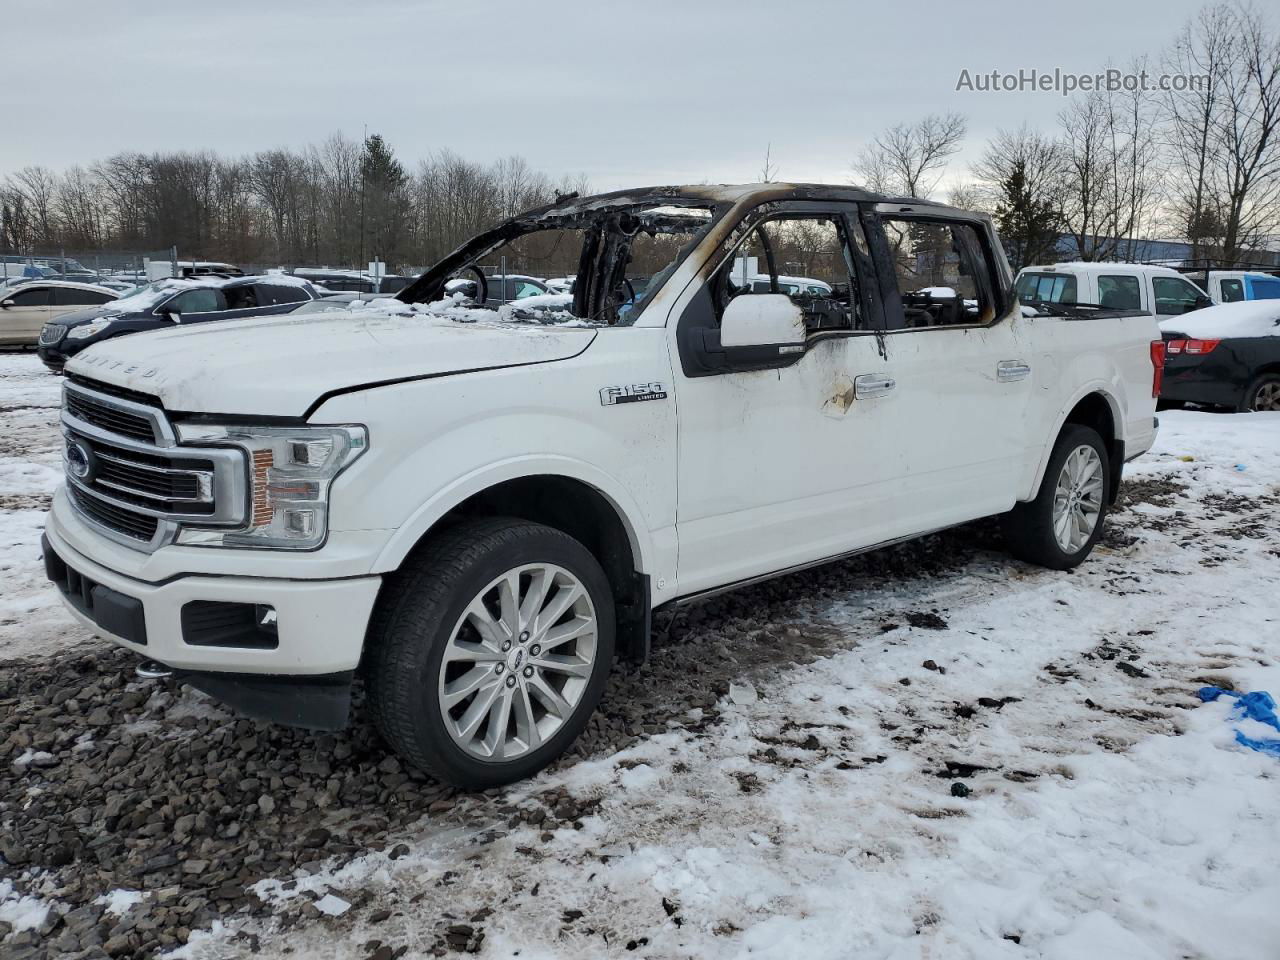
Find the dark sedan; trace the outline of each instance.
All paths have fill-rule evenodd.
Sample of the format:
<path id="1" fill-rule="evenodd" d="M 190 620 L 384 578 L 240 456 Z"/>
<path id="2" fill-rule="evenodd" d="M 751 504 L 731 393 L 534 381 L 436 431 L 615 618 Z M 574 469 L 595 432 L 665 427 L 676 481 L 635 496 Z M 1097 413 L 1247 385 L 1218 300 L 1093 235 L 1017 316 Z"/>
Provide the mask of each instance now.
<path id="1" fill-rule="evenodd" d="M 1260 300 L 1225 304 L 1164 321 L 1160 326 L 1167 350 L 1160 400 L 1165 406 L 1190 403 L 1229 408 L 1238 411 L 1280 411 L 1280 300 Z"/>
<path id="2" fill-rule="evenodd" d="M 306 282 L 282 275 L 224 278 L 166 279 L 143 285 L 102 306 L 63 315 L 41 329 L 37 348 L 39 356 L 51 371 L 60 372 L 68 359 L 92 344 L 119 336 L 169 327 L 174 324 L 200 323 L 290 312 L 302 302 L 317 299 L 320 294 Z"/>

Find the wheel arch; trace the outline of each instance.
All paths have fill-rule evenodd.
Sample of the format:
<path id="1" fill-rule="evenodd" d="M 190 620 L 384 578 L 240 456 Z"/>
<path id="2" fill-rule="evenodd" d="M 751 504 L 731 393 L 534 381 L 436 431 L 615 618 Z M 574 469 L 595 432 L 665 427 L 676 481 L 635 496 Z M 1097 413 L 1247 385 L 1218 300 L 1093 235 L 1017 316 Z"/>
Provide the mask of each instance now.
<path id="1" fill-rule="evenodd" d="M 1043 447 L 1032 486 L 1026 499 L 1033 499 L 1038 493 L 1043 482 L 1048 463 L 1057 440 L 1066 424 L 1074 423 L 1094 428 L 1103 439 L 1109 458 L 1109 496 L 1112 503 L 1117 496 L 1124 463 L 1124 441 L 1117 426 L 1124 422 L 1118 401 L 1103 385 L 1093 384 L 1084 388 L 1059 412 L 1048 442 Z"/>
<path id="2" fill-rule="evenodd" d="M 483 516 L 515 517 L 553 527 L 574 537 L 591 551 L 604 570 L 612 588 L 617 616 L 617 651 L 622 658 L 640 663 L 648 656 L 651 603 L 649 573 L 653 547 L 646 528 L 633 520 L 640 514 L 621 489 L 585 465 L 568 460 L 548 463 L 514 461 L 467 477 L 423 505 L 386 546 L 376 562 L 376 572 L 393 572 L 421 545 L 436 533 L 461 520 Z"/>

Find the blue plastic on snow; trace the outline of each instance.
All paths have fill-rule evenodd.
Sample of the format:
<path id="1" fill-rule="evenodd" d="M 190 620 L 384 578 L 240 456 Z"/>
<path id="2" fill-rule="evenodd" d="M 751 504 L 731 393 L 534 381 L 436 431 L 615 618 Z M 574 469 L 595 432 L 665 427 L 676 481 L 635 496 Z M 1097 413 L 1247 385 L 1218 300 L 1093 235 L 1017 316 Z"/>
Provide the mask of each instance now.
<path id="1" fill-rule="evenodd" d="M 1243 694 L 1210 686 L 1199 689 L 1198 696 L 1204 702 L 1212 702 L 1223 696 L 1235 699 L 1236 703 L 1232 715 L 1233 719 L 1251 719 L 1270 726 L 1280 732 L 1280 717 L 1277 717 L 1275 700 L 1265 691 L 1257 691 Z M 1266 753 L 1280 758 L 1280 739 L 1272 739 L 1262 740 L 1250 738 L 1238 730 L 1234 733 L 1236 741 L 1243 746 L 1256 751 Z"/>

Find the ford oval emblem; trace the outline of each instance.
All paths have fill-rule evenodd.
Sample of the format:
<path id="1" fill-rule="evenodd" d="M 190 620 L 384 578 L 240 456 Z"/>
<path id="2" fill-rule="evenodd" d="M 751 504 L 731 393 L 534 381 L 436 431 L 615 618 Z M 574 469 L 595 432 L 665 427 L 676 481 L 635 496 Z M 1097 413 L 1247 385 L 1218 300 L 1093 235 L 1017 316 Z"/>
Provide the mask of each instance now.
<path id="1" fill-rule="evenodd" d="M 68 439 L 66 447 L 66 455 L 68 468 L 70 472 L 76 479 L 87 482 L 92 471 L 93 463 L 93 456 L 89 449 L 77 440 Z"/>

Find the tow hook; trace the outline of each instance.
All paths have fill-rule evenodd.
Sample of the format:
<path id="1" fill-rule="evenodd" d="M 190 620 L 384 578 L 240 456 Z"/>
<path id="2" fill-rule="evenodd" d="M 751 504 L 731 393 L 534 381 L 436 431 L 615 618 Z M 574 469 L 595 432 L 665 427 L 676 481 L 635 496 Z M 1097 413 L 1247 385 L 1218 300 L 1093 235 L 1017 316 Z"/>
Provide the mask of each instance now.
<path id="1" fill-rule="evenodd" d="M 140 661 L 135 668 L 135 674 L 137 678 L 145 680 L 159 680 L 173 677 L 173 670 L 168 667 L 153 660 Z"/>

